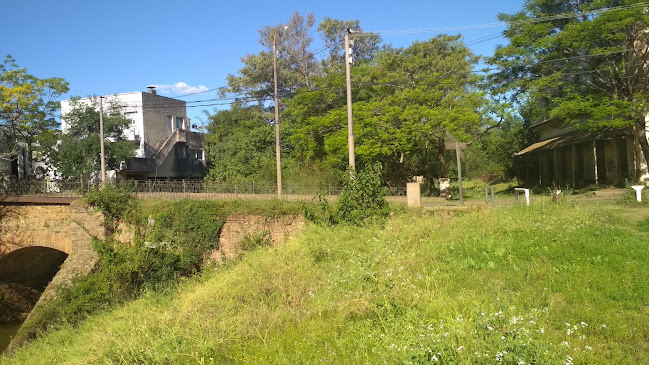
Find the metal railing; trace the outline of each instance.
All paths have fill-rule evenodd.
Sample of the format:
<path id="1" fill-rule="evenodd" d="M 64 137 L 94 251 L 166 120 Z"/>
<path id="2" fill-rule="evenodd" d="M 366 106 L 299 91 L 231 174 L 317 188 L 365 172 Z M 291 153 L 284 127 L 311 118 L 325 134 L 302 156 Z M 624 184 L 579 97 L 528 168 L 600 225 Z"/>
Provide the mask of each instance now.
<path id="1" fill-rule="evenodd" d="M 81 196 L 82 186 L 80 181 L 73 182 L 69 181 L 56 181 L 34 180 L 0 180 L 0 196 L 41 196 L 64 197 L 77 197 Z M 88 189 L 87 185 L 83 188 Z"/>
<path id="2" fill-rule="evenodd" d="M 270 199 L 276 197 L 277 191 L 276 185 L 253 182 L 249 183 L 227 183 L 209 182 L 201 180 L 121 180 L 110 183 L 127 186 L 140 198 L 156 198 L 179 199 L 186 198 L 205 199 L 218 198 L 241 199 Z M 0 181 L 0 196 L 44 196 L 67 197 L 80 197 L 82 193 L 97 185 L 97 183 L 76 181 L 15 180 Z M 322 186 L 300 186 L 289 183 L 283 186 L 283 198 L 290 200 L 308 200 L 318 195 L 334 197 L 340 194 L 342 187 L 330 185 Z M 406 187 L 388 187 L 388 195 L 398 197 L 406 195 Z"/>

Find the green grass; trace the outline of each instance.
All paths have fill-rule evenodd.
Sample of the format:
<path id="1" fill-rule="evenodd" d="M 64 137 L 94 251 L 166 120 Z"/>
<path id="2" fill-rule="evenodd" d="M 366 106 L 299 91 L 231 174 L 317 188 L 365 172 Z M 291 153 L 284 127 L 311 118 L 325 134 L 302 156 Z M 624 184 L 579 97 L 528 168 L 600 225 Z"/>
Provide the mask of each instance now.
<path id="1" fill-rule="evenodd" d="M 384 227 L 308 227 L 299 237 L 280 247 L 263 247 L 180 284 L 175 290 L 151 294 L 118 309 L 92 317 L 78 328 L 62 327 L 3 360 L 2 364 L 175 363 L 329 363 L 486 363 L 649 363 L 649 255 L 647 229 L 647 212 L 644 208 L 598 205 L 587 206 L 549 205 L 528 207 L 520 206 L 491 210 L 474 210 L 455 218 L 428 215 L 423 211 L 410 211 L 390 219 Z"/>
<path id="2" fill-rule="evenodd" d="M 494 193 L 496 197 L 503 196 L 513 196 L 513 189 L 518 186 L 516 181 L 514 180 L 492 184 L 487 183 L 480 179 L 471 179 L 469 180 L 463 180 L 463 195 L 466 200 L 480 200 L 484 201 L 485 197 L 485 191 L 484 193 L 485 186 L 488 186 L 489 202 L 491 198 L 491 188 L 494 188 Z M 454 200 L 459 200 L 459 186 L 457 180 L 453 180 L 451 184 L 452 195 Z"/>

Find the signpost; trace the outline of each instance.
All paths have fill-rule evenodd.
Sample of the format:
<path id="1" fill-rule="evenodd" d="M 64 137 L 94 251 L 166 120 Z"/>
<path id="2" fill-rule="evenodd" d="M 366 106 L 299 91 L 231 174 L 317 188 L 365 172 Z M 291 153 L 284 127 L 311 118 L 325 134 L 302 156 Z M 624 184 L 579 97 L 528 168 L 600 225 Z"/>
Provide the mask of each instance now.
<path id="1" fill-rule="evenodd" d="M 462 175 L 461 160 L 463 159 L 463 155 L 462 150 L 467 148 L 467 143 L 463 142 L 456 142 L 454 137 L 450 132 L 446 131 L 446 133 L 450 141 L 449 143 L 445 143 L 445 148 L 448 150 L 455 150 L 456 152 L 458 175 L 459 188 L 460 204 L 463 205 L 464 203 L 462 183 Z"/>

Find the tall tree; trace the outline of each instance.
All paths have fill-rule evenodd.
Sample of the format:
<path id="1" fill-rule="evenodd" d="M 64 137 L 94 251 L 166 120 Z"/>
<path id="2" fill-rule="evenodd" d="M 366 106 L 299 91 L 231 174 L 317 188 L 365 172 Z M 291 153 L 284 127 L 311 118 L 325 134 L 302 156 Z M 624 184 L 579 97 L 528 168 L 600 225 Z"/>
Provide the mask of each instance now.
<path id="1" fill-rule="evenodd" d="M 329 58 L 325 60 L 325 64 L 337 68 L 344 69 L 344 62 L 345 58 L 344 51 L 344 32 L 348 29 L 353 30 L 350 39 L 354 42 L 353 51 L 353 56 L 354 62 L 358 62 L 372 59 L 376 54 L 379 49 L 379 45 L 382 41 L 380 35 L 369 33 L 363 33 L 359 20 L 349 20 L 347 21 L 326 17 L 319 24 L 317 29 L 320 33 L 326 49 L 329 54 Z"/>
<path id="2" fill-rule="evenodd" d="M 273 128 L 269 121 L 273 117 L 260 106 L 245 106 L 235 103 L 230 110 L 223 110 L 209 116 L 209 125 L 207 126 L 206 143 L 208 167 L 209 171 L 207 178 L 213 181 L 230 183 L 251 181 L 271 182 L 275 177 L 275 164 Z"/>
<path id="3" fill-rule="evenodd" d="M 480 117 L 480 110 L 485 104 L 484 95 L 475 86 L 479 78 L 471 72 L 478 59 L 463 45 L 458 36 L 448 36 L 442 35 L 425 42 L 417 42 L 406 48 L 391 49 L 387 48 L 379 52 L 372 64 L 362 64 L 353 68 L 354 129 L 357 159 L 360 166 L 380 162 L 385 166 L 385 177 L 390 183 L 401 184 L 414 175 L 424 175 L 430 178 L 444 176 L 449 172 L 444 145 L 445 130 L 449 130 L 458 137 L 467 140 L 470 135 L 478 133 L 484 120 Z M 330 73 L 318 80 L 316 91 L 301 92 L 289 103 L 285 115 L 294 125 L 294 133 L 291 138 L 295 146 L 298 160 L 323 159 L 331 168 L 344 171 L 347 159 L 346 107 L 344 93 L 344 74 Z"/>
<path id="4" fill-rule="evenodd" d="M 645 119 L 649 110 L 649 34 L 649 14 L 646 2 L 634 0 L 527 0 L 520 12 L 511 15 L 501 14 L 499 18 L 509 24 L 505 34 L 510 44 L 498 48 L 490 61 L 501 69 L 490 77 L 495 91 L 506 93 L 529 113 L 527 117 L 541 121 L 552 117 L 574 127 L 589 129 L 635 127 L 645 159 L 649 162 L 649 143 L 647 139 Z"/>
<path id="5" fill-rule="evenodd" d="M 66 127 L 60 137 L 60 142 L 48 151 L 47 155 L 49 160 L 64 178 L 82 178 L 91 177 L 100 171 L 100 142 L 99 133 L 100 121 L 99 102 L 97 98 L 90 98 L 89 102 L 76 98 L 71 101 L 72 110 L 61 117 L 66 123 Z M 120 163 L 135 156 L 136 145 L 131 141 L 126 140 L 124 132 L 131 124 L 132 120 L 125 116 L 122 106 L 118 102 L 109 100 L 105 105 L 103 121 L 105 142 L 105 161 L 107 170 L 117 169 Z"/>
<path id="6" fill-rule="evenodd" d="M 253 101 L 257 102 L 272 98 L 273 92 L 273 43 L 276 44 L 279 74 L 278 91 L 283 94 L 289 93 L 300 87 L 308 87 L 312 76 L 318 72 L 318 66 L 311 49 L 312 38 L 310 32 L 315 23 L 315 18 L 312 13 L 305 16 L 295 12 L 286 24 L 265 27 L 259 30 L 259 42 L 266 49 L 258 54 L 248 55 L 241 59 L 244 64 L 243 68 L 239 70 L 239 75 L 227 75 L 228 86 L 220 90 L 222 94 L 232 93 L 237 94 L 243 94 L 242 101 Z"/>
<path id="7" fill-rule="evenodd" d="M 55 118 L 55 111 L 59 109 L 60 105 L 57 99 L 69 90 L 68 84 L 64 79 L 56 77 L 41 79 L 28 73 L 26 68 L 20 68 L 11 56 L 7 56 L 0 66 L 0 133 L 6 154 L 13 155 L 18 144 L 27 149 L 29 164 L 29 174 L 33 175 L 33 166 L 34 152 L 40 150 L 40 145 L 51 143 L 55 138 L 59 125 Z"/>

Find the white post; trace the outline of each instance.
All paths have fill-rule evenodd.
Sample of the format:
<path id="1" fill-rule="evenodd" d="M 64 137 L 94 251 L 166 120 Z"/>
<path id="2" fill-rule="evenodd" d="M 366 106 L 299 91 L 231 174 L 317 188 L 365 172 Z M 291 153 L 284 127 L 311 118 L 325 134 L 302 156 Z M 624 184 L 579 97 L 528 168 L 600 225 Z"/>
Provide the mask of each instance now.
<path id="1" fill-rule="evenodd" d="M 633 185 L 635 186 L 631 186 L 636 192 L 636 199 L 639 203 L 640 202 L 642 201 L 642 197 L 641 192 L 644 187 L 645 186 L 639 185 Z"/>

